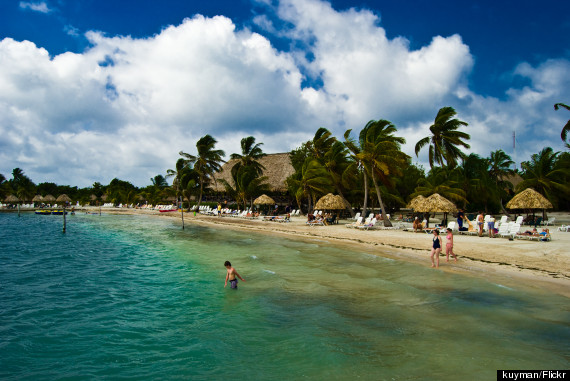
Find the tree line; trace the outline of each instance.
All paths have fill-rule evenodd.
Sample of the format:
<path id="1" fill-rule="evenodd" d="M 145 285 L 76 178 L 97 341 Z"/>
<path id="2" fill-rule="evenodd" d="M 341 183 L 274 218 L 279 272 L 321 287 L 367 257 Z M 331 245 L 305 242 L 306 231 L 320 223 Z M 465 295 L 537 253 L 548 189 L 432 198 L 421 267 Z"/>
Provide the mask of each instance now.
<path id="1" fill-rule="evenodd" d="M 339 139 L 325 128 L 319 128 L 313 138 L 290 152 L 291 163 L 295 172 L 286 181 L 289 199 L 306 212 L 312 210 L 318 198 L 330 192 L 340 195 L 344 201 L 347 213 L 354 215 L 354 208 L 361 209 L 363 215 L 371 208 L 377 208 L 384 218 L 387 213 L 404 207 L 413 198 L 419 195 L 427 196 L 438 193 L 462 207 L 472 211 L 481 210 L 491 213 L 505 212 L 504 205 L 518 191 L 531 187 L 549 199 L 556 209 L 568 210 L 570 206 L 570 153 L 556 152 L 550 147 L 546 147 L 521 164 L 521 169 L 515 169 L 513 159 L 501 149 L 493 151 L 487 158 L 468 152 L 470 135 L 461 129 L 469 127 L 467 123 L 459 119 L 453 107 L 443 107 L 437 113 L 428 135 L 415 143 L 415 156 L 427 148 L 429 171 L 412 163 L 412 158 L 400 149 L 406 140 L 398 134 L 397 126 L 386 120 L 371 120 L 359 132 L 348 130 Z M 194 198 L 198 207 L 206 194 L 216 195 L 211 187 L 224 162 L 225 152 L 216 148 L 217 140 L 208 134 L 196 141 L 196 156 L 182 151 L 173 169 L 167 169 L 165 176 L 158 175 L 151 179 L 151 184 L 140 189 L 126 181 L 114 179 L 106 186 L 96 182 L 93 186 L 81 189 L 49 183 L 34 184 L 19 167 L 13 170 L 11 180 L 0 174 L 0 195 L 2 199 L 9 194 L 14 194 L 22 200 L 30 200 L 36 194 L 67 194 L 73 199 L 85 203 L 96 201 L 129 204 L 136 204 L 140 202 L 159 203 L 170 197 L 189 203 Z M 241 208 L 252 206 L 253 198 L 271 191 L 260 160 L 266 155 L 253 136 L 241 139 L 241 153 L 230 154 L 235 163 L 231 169 L 231 181 L 219 180 L 226 191 L 216 196 L 233 199 Z M 562 129 L 561 138 L 569 149 L 568 136 L 570 121 Z M 511 180 L 520 175 L 520 181 L 515 188 Z M 554 107 L 570 110 L 566 104 L 558 103 Z M 172 186 L 166 181 L 172 177 Z"/>

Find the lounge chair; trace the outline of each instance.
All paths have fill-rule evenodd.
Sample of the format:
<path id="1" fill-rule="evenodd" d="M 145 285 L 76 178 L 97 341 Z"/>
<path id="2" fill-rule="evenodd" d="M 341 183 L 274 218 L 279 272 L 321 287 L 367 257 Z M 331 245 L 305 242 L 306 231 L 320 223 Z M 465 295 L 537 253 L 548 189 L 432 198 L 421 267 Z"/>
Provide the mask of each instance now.
<path id="1" fill-rule="evenodd" d="M 550 218 L 542 224 L 545 226 L 554 225 L 555 219 L 555 217 L 550 217 Z"/>
<path id="2" fill-rule="evenodd" d="M 358 218 L 362 215 L 361 214 L 359 211 L 358 214 L 357 212 L 354 218 L 353 218 L 355 221 L 359 219 Z"/>
<path id="3" fill-rule="evenodd" d="M 355 228 L 368 230 L 374 228 L 377 221 L 376 218 L 372 218 L 369 223 L 357 226 Z"/>
<path id="4" fill-rule="evenodd" d="M 353 228 L 357 226 L 362 225 L 363 217 L 359 216 L 356 221 L 356 222 L 344 225 L 348 228 Z"/>
<path id="5" fill-rule="evenodd" d="M 556 229 L 559 231 L 561 231 L 568 232 L 570 229 L 570 225 L 562 225 Z"/>

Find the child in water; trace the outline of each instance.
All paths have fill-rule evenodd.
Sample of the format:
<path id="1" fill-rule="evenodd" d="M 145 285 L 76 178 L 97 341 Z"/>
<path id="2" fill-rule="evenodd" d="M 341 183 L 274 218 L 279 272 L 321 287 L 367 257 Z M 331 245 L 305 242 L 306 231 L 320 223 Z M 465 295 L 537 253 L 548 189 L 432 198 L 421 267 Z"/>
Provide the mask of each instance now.
<path id="1" fill-rule="evenodd" d="M 224 289 L 227 285 L 228 281 L 230 282 L 230 287 L 233 289 L 237 289 L 237 282 L 238 284 L 236 277 L 245 282 L 245 281 L 237 272 L 231 265 L 232 264 L 228 261 L 227 260 L 224 264 L 227 270 L 227 274 L 226 275 Z"/>

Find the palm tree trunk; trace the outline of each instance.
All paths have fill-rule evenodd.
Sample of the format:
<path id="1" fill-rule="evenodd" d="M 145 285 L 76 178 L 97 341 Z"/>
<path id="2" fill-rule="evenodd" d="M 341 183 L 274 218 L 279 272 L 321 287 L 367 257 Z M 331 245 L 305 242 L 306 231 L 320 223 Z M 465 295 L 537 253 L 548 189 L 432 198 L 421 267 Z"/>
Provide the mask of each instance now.
<path id="1" fill-rule="evenodd" d="M 386 227 L 391 227 L 392 225 L 390 221 L 388 219 L 386 215 L 384 205 L 382 201 L 380 190 L 378 186 L 377 182 L 375 178 L 374 169 L 372 169 L 372 178 L 376 191 L 381 211 L 381 213 L 385 228 Z"/>
<path id="2" fill-rule="evenodd" d="M 362 211 L 362 216 L 366 216 L 367 210 L 368 195 L 369 191 L 368 182 L 368 177 L 366 171 L 366 169 L 363 169 L 364 190 L 364 199 Z"/>
<path id="3" fill-rule="evenodd" d="M 201 204 L 203 192 L 203 179 L 201 175 L 200 176 L 200 192 L 198 202 L 196 208 L 199 209 L 200 204 Z"/>

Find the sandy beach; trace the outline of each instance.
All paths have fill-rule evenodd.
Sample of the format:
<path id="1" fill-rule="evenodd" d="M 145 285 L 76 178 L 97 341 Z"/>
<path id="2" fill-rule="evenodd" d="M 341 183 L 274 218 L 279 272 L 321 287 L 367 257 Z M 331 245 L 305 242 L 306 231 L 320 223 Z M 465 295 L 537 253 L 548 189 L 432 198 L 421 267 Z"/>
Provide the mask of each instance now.
<path id="1" fill-rule="evenodd" d="M 445 255 L 441 254 L 439 270 L 463 273 L 513 284 L 522 284 L 549 289 L 570 298 L 570 232 L 557 231 L 555 227 L 549 227 L 552 238 L 550 242 L 532 241 L 516 239 L 512 241 L 504 238 L 493 238 L 454 234 L 454 250 L 458 256 L 458 262 L 454 263 L 451 257 L 449 263 L 445 262 Z M 325 240 L 337 246 L 347 246 L 375 254 L 430 266 L 429 254 L 431 242 L 431 235 L 401 230 L 370 230 L 350 229 L 345 226 L 350 220 L 341 220 L 338 225 L 326 226 L 307 226 L 305 216 L 293 217 L 291 222 L 284 223 L 228 217 L 219 217 L 188 213 L 184 213 L 186 225 L 194 224 L 247 231 L 254 231 L 264 234 L 285 236 L 302 240 Z M 108 208 L 103 211 L 107 213 L 126 214 L 141 214 L 181 220 L 179 212 L 162 213 L 152 210 Z M 556 220 L 565 221 L 567 214 L 560 214 Z"/>

